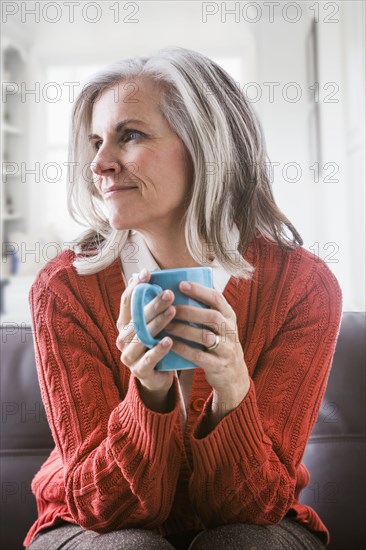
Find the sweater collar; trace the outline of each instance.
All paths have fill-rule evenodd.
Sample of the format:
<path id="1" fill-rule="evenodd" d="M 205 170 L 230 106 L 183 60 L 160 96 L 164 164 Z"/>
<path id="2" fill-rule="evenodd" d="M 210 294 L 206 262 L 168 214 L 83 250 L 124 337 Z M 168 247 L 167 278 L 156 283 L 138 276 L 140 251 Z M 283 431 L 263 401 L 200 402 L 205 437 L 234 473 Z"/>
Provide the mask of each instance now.
<path id="1" fill-rule="evenodd" d="M 132 254 L 121 253 L 122 274 L 126 287 L 130 278 L 144 268 L 153 271 L 161 270 L 149 249 L 145 240 L 141 234 L 137 231 L 131 229 L 124 247 L 124 251 L 128 250 L 137 251 Z M 213 284 L 214 288 L 222 293 L 231 277 L 231 274 L 223 268 L 216 259 L 207 265 L 213 269 Z M 234 245 L 237 249 L 239 238 L 239 231 L 235 223 L 230 232 L 230 249 Z"/>

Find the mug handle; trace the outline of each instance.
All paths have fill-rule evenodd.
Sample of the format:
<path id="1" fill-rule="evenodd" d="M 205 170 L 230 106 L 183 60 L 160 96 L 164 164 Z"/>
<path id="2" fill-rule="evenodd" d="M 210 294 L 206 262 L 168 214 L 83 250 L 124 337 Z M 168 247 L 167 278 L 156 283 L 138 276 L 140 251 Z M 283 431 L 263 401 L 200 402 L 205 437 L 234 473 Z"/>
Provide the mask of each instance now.
<path id="1" fill-rule="evenodd" d="M 152 337 L 147 327 L 144 315 L 144 306 L 161 293 L 163 290 L 158 284 L 142 283 L 137 285 L 133 291 L 131 299 L 131 315 L 136 334 L 141 342 L 147 347 L 151 348 L 160 342 L 160 340 Z"/>

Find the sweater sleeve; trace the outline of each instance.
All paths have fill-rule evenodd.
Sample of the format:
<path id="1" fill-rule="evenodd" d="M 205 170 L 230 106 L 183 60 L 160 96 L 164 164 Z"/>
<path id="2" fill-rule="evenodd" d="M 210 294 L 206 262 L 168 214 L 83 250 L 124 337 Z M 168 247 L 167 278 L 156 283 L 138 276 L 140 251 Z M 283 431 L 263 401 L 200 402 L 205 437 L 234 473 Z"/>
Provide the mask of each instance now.
<path id="1" fill-rule="evenodd" d="M 206 435 L 203 427 L 212 402 L 212 393 L 206 404 L 199 423 L 191 439 L 194 468 L 189 487 L 192 503 L 207 529 L 222 524 L 241 522 L 259 524 L 273 524 L 279 522 L 288 511 L 297 496 L 296 481 L 306 444 L 317 416 L 325 390 L 339 329 L 341 314 L 341 292 L 337 280 L 322 261 L 318 261 L 315 272 L 308 280 L 303 292 L 288 309 L 286 319 L 270 344 L 262 351 L 256 364 L 249 391 L 240 404 L 223 418 L 211 432 Z"/>
<path id="2" fill-rule="evenodd" d="M 107 352 L 106 340 L 85 306 L 65 284 L 57 286 L 57 281 L 45 284 L 38 280 L 30 291 L 30 302 L 33 318 L 36 361 L 42 396 L 53 437 L 63 464 L 65 500 L 74 521 L 84 528 L 102 532 L 137 526 L 152 529 L 164 522 L 171 510 L 181 462 L 181 450 L 176 428 L 179 421 L 179 405 L 176 380 L 170 391 L 172 409 L 166 413 L 154 412 L 145 406 L 140 397 L 136 378 L 131 374 L 126 395 L 122 396 L 108 363 L 110 359 Z M 46 489 L 39 482 L 37 499 L 47 499 Z"/>

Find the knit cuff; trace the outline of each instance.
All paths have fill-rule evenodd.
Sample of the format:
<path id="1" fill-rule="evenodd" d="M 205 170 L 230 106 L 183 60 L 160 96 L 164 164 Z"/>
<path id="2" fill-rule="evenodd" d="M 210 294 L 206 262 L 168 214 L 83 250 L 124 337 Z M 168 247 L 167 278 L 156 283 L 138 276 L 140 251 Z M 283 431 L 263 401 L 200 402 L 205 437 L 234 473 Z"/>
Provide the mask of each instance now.
<path id="1" fill-rule="evenodd" d="M 179 397 L 175 379 L 169 392 L 172 392 L 169 400 L 172 406 L 172 410 L 166 413 L 162 413 L 156 412 L 150 409 L 145 405 L 140 396 L 137 383 L 137 378 L 131 374 L 127 393 L 124 399 L 116 408 L 111 415 L 109 423 L 110 440 L 112 445 L 116 445 L 121 447 L 125 447 L 128 440 L 128 447 L 135 450 L 135 454 L 143 453 L 146 456 L 154 457 L 154 461 L 162 461 L 169 446 L 168 443 L 180 414 L 179 403 Z M 133 460 L 134 456 L 129 456 L 130 460 Z"/>
<path id="2" fill-rule="evenodd" d="M 251 380 L 249 390 L 240 404 L 223 418 L 208 435 L 199 440 L 199 433 L 204 426 L 206 419 L 210 415 L 213 393 L 212 393 L 203 410 L 201 419 L 191 437 L 191 445 L 195 469 L 197 477 L 207 477 L 207 471 L 213 471 L 223 466 L 241 463 L 245 472 L 249 468 L 258 467 L 267 459 L 268 445 L 272 444 L 264 432 L 258 411 L 255 388 Z"/>

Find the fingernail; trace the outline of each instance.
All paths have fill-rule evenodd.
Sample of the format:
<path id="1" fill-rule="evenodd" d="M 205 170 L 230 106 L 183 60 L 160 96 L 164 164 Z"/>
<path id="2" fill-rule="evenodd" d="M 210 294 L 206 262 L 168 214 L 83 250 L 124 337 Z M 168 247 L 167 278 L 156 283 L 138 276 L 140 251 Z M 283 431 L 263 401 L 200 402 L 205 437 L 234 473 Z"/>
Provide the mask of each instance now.
<path id="1" fill-rule="evenodd" d="M 146 279 L 148 274 L 146 268 L 145 268 L 140 272 L 138 277 L 140 281 L 142 281 Z"/>
<path id="2" fill-rule="evenodd" d="M 167 290 L 163 292 L 162 295 L 162 300 L 164 301 L 168 301 L 170 296 L 170 292 Z"/>
<path id="3" fill-rule="evenodd" d="M 192 286 L 191 284 L 185 281 L 183 282 L 182 282 L 180 286 L 182 290 L 187 290 L 187 291 L 191 290 Z"/>
<path id="4" fill-rule="evenodd" d="M 172 340 L 168 337 L 164 337 L 161 341 L 161 345 L 164 347 L 168 347 L 171 344 Z"/>

